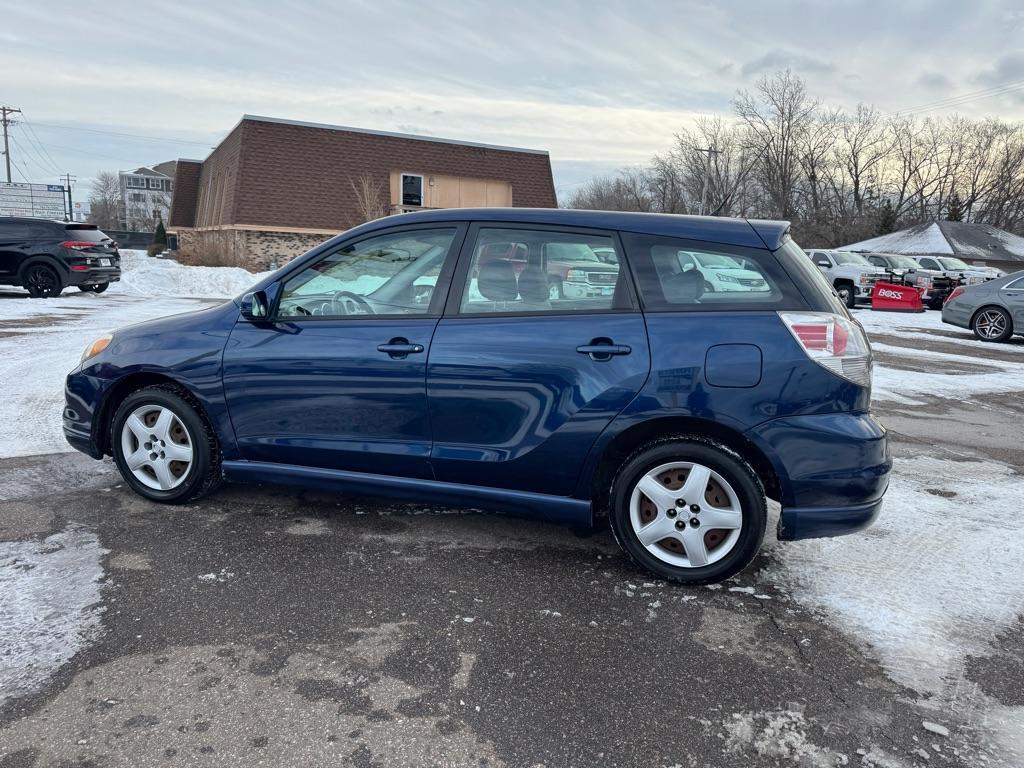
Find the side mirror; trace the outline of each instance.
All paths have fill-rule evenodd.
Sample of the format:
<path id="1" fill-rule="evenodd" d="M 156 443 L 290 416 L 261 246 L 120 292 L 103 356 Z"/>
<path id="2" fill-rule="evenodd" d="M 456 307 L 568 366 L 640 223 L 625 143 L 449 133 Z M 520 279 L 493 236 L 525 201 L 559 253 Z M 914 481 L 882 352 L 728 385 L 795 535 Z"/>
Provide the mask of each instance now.
<path id="1" fill-rule="evenodd" d="M 240 313 L 243 318 L 250 322 L 258 323 L 267 321 L 269 316 L 269 302 L 265 291 L 255 291 L 244 295 L 241 300 L 240 305 Z"/>
<path id="2" fill-rule="evenodd" d="M 817 266 L 823 268 L 829 268 L 831 265 L 829 261 L 825 260 L 817 260 L 816 263 Z"/>

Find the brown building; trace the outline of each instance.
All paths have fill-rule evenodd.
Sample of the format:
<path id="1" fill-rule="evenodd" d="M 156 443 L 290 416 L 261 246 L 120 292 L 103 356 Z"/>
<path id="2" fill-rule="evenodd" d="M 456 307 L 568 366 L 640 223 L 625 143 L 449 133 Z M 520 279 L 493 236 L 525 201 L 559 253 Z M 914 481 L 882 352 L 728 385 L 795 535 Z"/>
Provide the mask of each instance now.
<path id="1" fill-rule="evenodd" d="M 204 161 L 178 160 L 174 182 L 169 231 L 177 234 L 179 251 L 224 263 L 236 263 L 258 268 L 286 262 L 321 241 L 363 221 L 384 215 L 428 208 L 496 206 L 556 207 L 556 201 L 548 152 L 404 134 L 307 123 L 246 115 Z"/>

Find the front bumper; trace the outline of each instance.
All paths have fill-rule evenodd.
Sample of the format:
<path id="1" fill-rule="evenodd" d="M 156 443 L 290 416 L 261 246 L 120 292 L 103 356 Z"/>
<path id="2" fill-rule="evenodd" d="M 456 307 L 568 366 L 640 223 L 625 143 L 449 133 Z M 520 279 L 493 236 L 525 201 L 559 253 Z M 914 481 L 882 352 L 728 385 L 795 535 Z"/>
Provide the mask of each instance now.
<path id="1" fill-rule="evenodd" d="M 779 480 L 783 502 L 778 537 L 785 540 L 833 536 L 852 533 L 869 525 L 879 512 L 892 468 L 892 459 L 886 431 L 869 413 L 835 413 L 781 418 L 766 422 L 748 431 L 747 435 L 772 462 Z"/>
<path id="2" fill-rule="evenodd" d="M 102 459 L 104 454 L 96 427 L 95 411 L 105 389 L 103 380 L 84 374 L 79 368 L 67 376 L 65 384 L 65 404 L 63 414 L 63 430 L 65 438 L 72 447 L 96 459 Z"/>

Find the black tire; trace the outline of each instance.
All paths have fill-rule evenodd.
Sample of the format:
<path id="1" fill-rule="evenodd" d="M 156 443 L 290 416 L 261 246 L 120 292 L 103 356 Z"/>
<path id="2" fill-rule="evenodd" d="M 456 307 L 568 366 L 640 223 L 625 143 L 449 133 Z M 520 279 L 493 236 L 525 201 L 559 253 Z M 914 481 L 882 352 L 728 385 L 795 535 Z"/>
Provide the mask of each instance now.
<path id="1" fill-rule="evenodd" d="M 98 283 L 100 284 L 84 285 L 78 285 L 79 291 L 99 294 L 107 290 L 109 283 Z"/>
<path id="2" fill-rule="evenodd" d="M 170 504 L 187 503 L 215 490 L 222 480 L 220 450 L 213 430 L 203 417 L 196 401 L 184 390 L 173 385 L 154 385 L 131 393 L 117 406 L 110 428 L 110 445 L 115 462 L 126 483 L 138 494 L 152 501 Z M 132 412 L 146 404 L 170 409 L 188 431 L 193 452 L 193 459 L 182 484 L 166 491 L 152 488 L 140 481 L 127 466 L 121 436 L 125 422 Z"/>
<path id="3" fill-rule="evenodd" d="M 1007 311 L 997 306 L 986 306 L 977 311 L 971 321 L 971 329 L 979 340 L 984 342 L 999 343 L 1007 341 L 1014 334 L 1012 319 Z M 1000 321 L 996 319 L 1001 318 L 1001 326 L 997 325 L 993 328 L 993 324 Z"/>
<path id="4" fill-rule="evenodd" d="M 854 286 L 848 283 L 839 283 L 834 286 L 841 301 L 843 301 L 846 306 L 851 309 L 855 308 L 856 302 L 856 292 Z"/>
<path id="5" fill-rule="evenodd" d="M 714 285 L 710 281 L 705 280 L 703 285 L 705 293 L 714 293 L 715 289 Z"/>
<path id="6" fill-rule="evenodd" d="M 710 439 L 692 434 L 666 438 L 644 445 L 624 461 L 612 484 L 609 515 L 611 527 L 619 544 L 630 559 L 642 568 L 662 578 L 679 583 L 697 585 L 719 582 L 742 571 L 755 556 L 763 540 L 767 518 L 767 505 L 763 484 L 749 464 L 733 451 Z M 702 567 L 683 567 L 664 562 L 647 550 L 637 536 L 630 521 L 630 501 L 634 487 L 645 474 L 654 468 L 673 461 L 686 461 L 702 464 L 723 477 L 732 487 L 739 501 L 743 526 L 734 547 L 718 561 Z"/>
<path id="7" fill-rule="evenodd" d="M 50 298 L 59 296 L 64 287 L 60 274 L 52 267 L 45 264 L 35 264 L 28 267 L 23 276 L 22 282 L 32 298 Z"/>

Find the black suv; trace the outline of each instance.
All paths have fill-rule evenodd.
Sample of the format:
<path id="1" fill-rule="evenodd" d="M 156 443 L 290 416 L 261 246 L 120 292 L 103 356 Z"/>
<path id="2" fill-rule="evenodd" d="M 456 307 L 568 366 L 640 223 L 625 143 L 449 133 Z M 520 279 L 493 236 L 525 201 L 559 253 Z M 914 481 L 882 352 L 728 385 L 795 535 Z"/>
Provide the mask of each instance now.
<path id="1" fill-rule="evenodd" d="M 21 286 L 27 289 L 32 297 L 57 297 L 66 286 L 77 286 L 81 291 L 101 293 L 112 283 L 121 279 L 120 258 L 116 242 L 92 224 L 56 221 L 36 218 L 0 217 L 0 284 Z"/>

